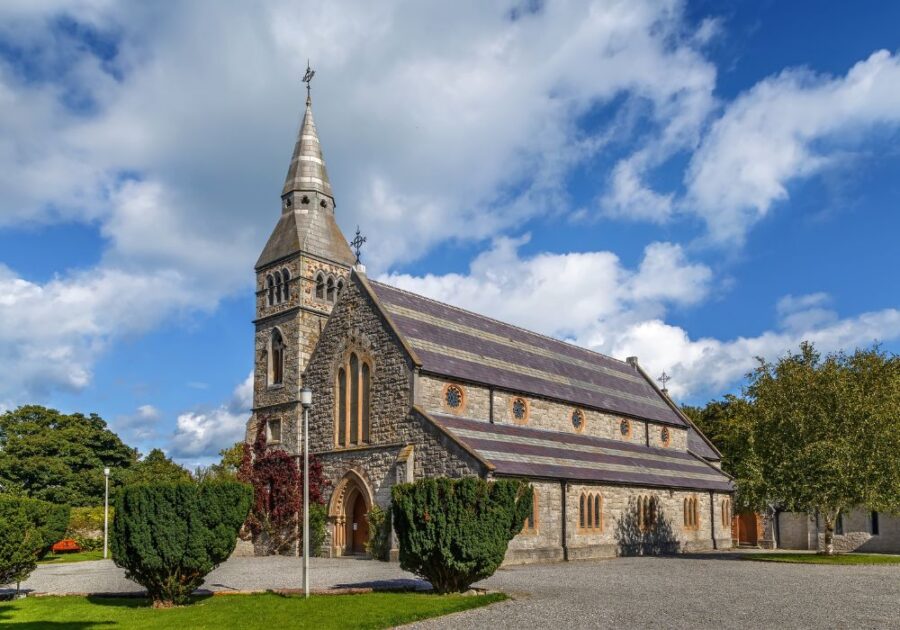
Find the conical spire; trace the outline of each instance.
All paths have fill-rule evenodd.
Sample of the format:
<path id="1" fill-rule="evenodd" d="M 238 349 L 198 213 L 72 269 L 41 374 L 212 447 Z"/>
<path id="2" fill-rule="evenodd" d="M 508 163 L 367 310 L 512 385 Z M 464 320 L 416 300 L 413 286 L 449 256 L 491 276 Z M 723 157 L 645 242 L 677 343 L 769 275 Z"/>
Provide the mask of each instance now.
<path id="1" fill-rule="evenodd" d="M 311 98 L 308 94 L 306 102 L 306 110 L 300 128 L 282 194 L 285 195 L 293 191 L 316 191 L 333 199 L 333 192 L 327 172 L 311 108 Z"/>

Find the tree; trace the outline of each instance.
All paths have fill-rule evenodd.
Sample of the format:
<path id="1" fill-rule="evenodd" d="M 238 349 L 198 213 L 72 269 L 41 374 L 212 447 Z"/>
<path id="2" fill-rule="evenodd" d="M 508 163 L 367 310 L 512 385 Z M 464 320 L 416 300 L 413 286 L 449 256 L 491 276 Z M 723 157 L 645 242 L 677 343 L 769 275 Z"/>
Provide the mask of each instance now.
<path id="1" fill-rule="evenodd" d="M 751 414 L 749 421 L 752 428 L 752 457 L 759 465 L 759 494 L 774 498 L 786 510 L 817 513 L 825 520 L 824 551 L 834 554 L 833 537 L 836 522 L 842 512 L 859 505 L 881 511 L 900 511 L 900 359 L 895 355 L 887 355 L 877 347 L 857 351 L 850 355 L 840 352 L 821 357 L 812 344 L 803 342 L 797 354 L 789 354 L 773 364 L 760 359 L 758 367 L 751 373 L 745 392 Z"/>
<path id="2" fill-rule="evenodd" d="M 289 553 L 302 534 L 300 527 L 303 479 L 295 458 L 282 450 L 267 448 L 265 422 L 260 422 L 253 445 L 243 445 L 243 454 L 238 473 L 239 480 L 252 486 L 254 494 L 253 504 L 246 525 L 254 541 L 264 543 L 272 553 L 280 554 Z M 324 538 L 325 519 L 321 516 L 325 513 L 314 506 L 324 506 L 324 489 L 327 485 L 321 463 L 311 455 L 309 463 L 311 519 L 311 554 Z"/>
<path id="3" fill-rule="evenodd" d="M 162 449 L 154 448 L 144 458 L 140 460 L 124 473 L 123 477 L 125 485 L 131 485 L 145 483 L 173 483 L 191 481 L 191 475 L 187 470 L 166 456 Z"/>
<path id="4" fill-rule="evenodd" d="M 470 585 L 493 574 L 503 560 L 510 540 L 521 531 L 526 518 L 532 511 L 533 488 L 519 480 L 487 481 L 474 476 L 461 479 L 427 478 L 408 484 L 395 485 L 392 489 L 392 518 L 399 543 L 399 555 L 401 567 L 428 580 L 437 593 L 460 592 L 467 590 Z"/>
<path id="5" fill-rule="evenodd" d="M 116 502 L 111 539 L 112 556 L 117 565 L 126 569 L 126 575 L 146 588 L 156 608 L 188 603 L 190 594 L 202 584 L 205 576 L 228 557 L 234 549 L 238 532 L 248 513 L 251 501 L 251 489 L 243 484 L 232 482 L 212 482 L 199 484 L 183 482 L 146 485 L 133 485 L 123 488 Z"/>
<path id="6" fill-rule="evenodd" d="M 220 462 L 206 467 L 201 466 L 197 467 L 194 473 L 194 477 L 197 481 L 214 480 L 236 480 L 243 459 L 245 442 L 237 442 L 229 448 L 220 450 L 219 454 L 221 458 Z"/>
<path id="7" fill-rule="evenodd" d="M 71 508 L 67 505 L 58 505 L 36 499 L 21 497 L 20 500 L 26 516 L 40 540 L 39 546 L 37 550 L 37 559 L 43 558 L 51 549 L 52 545 L 61 540 L 65 536 L 68 526 Z"/>
<path id="8" fill-rule="evenodd" d="M 116 434 L 108 429 L 105 421 L 99 415 L 63 414 L 53 409 L 32 405 L 19 408 L 0 415 L 0 484 L 29 496 L 58 504 L 85 506 L 102 504 L 104 496 L 104 466 L 117 471 L 129 468 L 137 460 L 137 452 L 123 443 Z M 118 486 L 115 475 L 112 480 L 113 489 Z"/>
<path id="9" fill-rule="evenodd" d="M 29 518 L 24 505 L 25 498 L 8 495 L 0 495 L 0 585 L 15 582 L 17 594 L 20 582 L 26 579 L 35 568 L 38 555 L 42 545 L 42 538 L 36 526 Z"/>

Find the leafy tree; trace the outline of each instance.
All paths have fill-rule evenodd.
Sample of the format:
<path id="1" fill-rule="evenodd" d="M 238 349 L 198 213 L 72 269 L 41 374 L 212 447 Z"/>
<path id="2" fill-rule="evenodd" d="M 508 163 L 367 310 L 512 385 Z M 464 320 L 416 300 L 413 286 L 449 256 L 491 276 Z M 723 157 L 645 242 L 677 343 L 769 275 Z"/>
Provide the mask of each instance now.
<path id="1" fill-rule="evenodd" d="M 27 578 L 34 569 L 43 540 L 35 525 L 29 518 L 24 505 L 25 498 L 8 495 L 0 495 L 0 585 L 15 582 L 17 594 L 19 590 L 19 583 Z"/>
<path id="2" fill-rule="evenodd" d="M 25 512 L 26 516 L 40 539 L 40 543 L 37 551 L 37 559 L 44 557 L 50 550 L 52 545 L 64 538 L 68 525 L 71 508 L 67 505 L 58 505 L 36 499 L 23 497 L 20 499 Z"/>
<path id="3" fill-rule="evenodd" d="M 118 496 L 112 528 L 111 545 L 113 559 L 117 565 L 126 569 L 126 575 L 146 588 L 156 608 L 188 603 L 190 594 L 202 584 L 205 576 L 228 557 L 234 549 L 238 532 L 248 513 L 251 501 L 251 489 L 243 484 L 232 482 L 212 482 L 200 484 L 183 482 L 148 485 L 133 485 L 125 487 Z"/>
<path id="4" fill-rule="evenodd" d="M 194 476 L 197 481 L 220 480 L 236 480 L 240 469 L 243 458 L 245 445 L 244 442 L 237 442 L 229 448 L 220 450 L 219 454 L 221 458 L 220 462 L 206 467 L 200 466 L 194 471 Z"/>
<path id="5" fill-rule="evenodd" d="M 281 449 L 268 449 L 264 422 L 260 422 L 253 446 L 244 445 L 242 459 L 237 478 L 253 487 L 254 499 L 246 525 L 254 541 L 263 540 L 273 553 L 282 554 L 290 552 L 302 532 L 299 523 L 302 516 L 302 493 L 303 479 L 295 458 Z M 321 463 L 315 457 L 310 456 L 309 468 L 311 555 L 324 538 L 325 518 L 313 506 L 324 506 L 324 489 L 327 485 Z"/>
<path id="6" fill-rule="evenodd" d="M 824 540 L 825 553 L 833 554 L 833 535 L 837 519 L 842 512 L 860 504 L 879 511 L 900 511 L 900 357 L 883 353 L 878 347 L 857 351 L 850 355 L 840 352 L 821 357 L 812 344 L 803 342 L 798 353 L 788 355 L 773 363 L 760 360 L 759 366 L 750 374 L 746 394 L 752 409 L 753 457 L 758 461 L 761 493 L 774 498 L 787 510 L 820 513 L 825 525 Z"/>
<path id="7" fill-rule="evenodd" d="M 125 485 L 153 483 L 173 483 L 191 481 L 191 475 L 187 470 L 166 456 L 162 449 L 154 448 L 147 455 L 132 466 L 123 476 Z"/>
<path id="8" fill-rule="evenodd" d="M 471 584 L 492 575 L 502 562 L 510 540 L 519 533 L 532 509 L 533 491 L 529 484 L 516 480 L 499 480 L 491 482 L 475 477 L 461 479 L 427 478 L 408 484 L 395 485 L 392 489 L 392 518 L 398 538 L 401 567 L 428 580 L 437 593 L 459 592 L 467 590 Z"/>
<path id="9" fill-rule="evenodd" d="M 25 495 L 58 504 L 81 506 L 102 504 L 104 496 L 104 466 L 119 471 L 129 468 L 137 459 L 137 452 L 123 443 L 116 434 L 109 430 L 105 421 L 99 415 L 63 414 L 53 409 L 32 405 L 18 408 L 0 415 L 0 483 L 6 488 L 19 491 Z M 117 476 L 111 478 L 112 491 L 118 486 Z"/>

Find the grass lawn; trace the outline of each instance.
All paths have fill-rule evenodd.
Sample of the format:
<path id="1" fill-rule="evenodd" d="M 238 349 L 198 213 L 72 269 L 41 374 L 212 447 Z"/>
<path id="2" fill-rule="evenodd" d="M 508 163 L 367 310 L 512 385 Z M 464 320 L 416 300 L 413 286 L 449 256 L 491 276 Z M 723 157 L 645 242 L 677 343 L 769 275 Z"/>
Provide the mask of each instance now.
<path id="1" fill-rule="evenodd" d="M 101 549 L 94 551 L 84 551 L 59 554 L 49 554 L 44 558 L 37 563 L 39 564 L 59 564 L 75 562 L 99 560 L 103 559 Z"/>
<path id="2" fill-rule="evenodd" d="M 813 553 L 809 554 L 793 553 L 759 553 L 742 556 L 744 560 L 773 562 L 842 565 L 890 564 L 900 564 L 900 556 L 894 555 L 851 553 L 838 554 L 833 556 L 822 555 Z"/>
<path id="3" fill-rule="evenodd" d="M 245 629 L 262 628 L 269 630 L 281 628 L 384 628 L 482 606 L 507 599 L 504 594 L 469 596 L 414 593 L 375 593 L 355 595 L 319 595 L 306 600 L 301 596 L 287 596 L 268 593 L 249 595 L 228 595 L 198 598 L 191 606 L 168 609 L 153 609 L 147 600 L 134 598 L 58 597 L 27 598 L 8 602 L 0 602 L 0 626 L 15 628 L 17 624 L 32 627 L 64 625 L 75 628 L 112 627 L 135 628 Z"/>

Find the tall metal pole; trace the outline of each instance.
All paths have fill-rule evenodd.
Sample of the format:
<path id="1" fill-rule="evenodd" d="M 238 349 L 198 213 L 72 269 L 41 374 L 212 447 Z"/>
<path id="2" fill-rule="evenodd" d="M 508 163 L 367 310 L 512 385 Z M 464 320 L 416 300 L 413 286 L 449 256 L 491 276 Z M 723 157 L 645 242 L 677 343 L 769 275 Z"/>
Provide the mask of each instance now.
<path id="1" fill-rule="evenodd" d="M 109 478 L 110 468 L 104 468 L 105 482 L 104 520 L 104 539 L 103 558 L 107 560 L 108 552 L 108 510 Z"/>
<path id="2" fill-rule="evenodd" d="M 304 481 L 303 502 L 303 574 L 304 592 L 305 598 L 308 598 L 310 589 L 309 580 L 309 554 L 310 550 L 309 539 L 309 460 L 308 442 L 309 432 L 308 421 L 309 409 L 307 406 L 304 410 L 304 427 L 303 444 L 304 460 L 303 477 Z"/>

